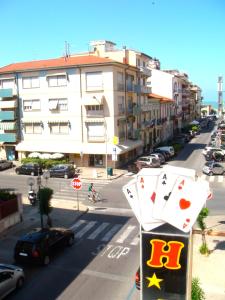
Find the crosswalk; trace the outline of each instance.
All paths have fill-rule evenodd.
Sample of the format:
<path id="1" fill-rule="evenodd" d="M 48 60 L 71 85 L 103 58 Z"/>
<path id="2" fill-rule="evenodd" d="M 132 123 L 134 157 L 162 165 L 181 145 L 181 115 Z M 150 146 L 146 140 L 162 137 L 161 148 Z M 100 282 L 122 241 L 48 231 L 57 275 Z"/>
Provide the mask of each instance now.
<path id="1" fill-rule="evenodd" d="M 77 196 L 77 191 L 73 190 L 72 185 L 71 187 L 71 182 L 67 182 L 65 183 L 59 187 L 59 189 L 54 192 L 53 199 L 56 200 L 62 200 L 74 201 L 74 200 Z M 80 200 L 86 200 L 87 198 L 88 189 L 88 185 L 90 182 L 90 180 L 82 180 L 82 189 L 78 191 L 78 195 Z M 92 180 L 91 182 L 93 182 L 95 187 L 96 191 L 101 191 L 102 188 L 106 185 L 110 183 L 110 181 L 103 181 L 95 180 L 97 181 Z"/>
<path id="2" fill-rule="evenodd" d="M 126 225 L 122 224 L 118 224 L 107 222 L 103 222 L 81 219 L 74 224 L 69 228 L 74 231 L 76 240 L 83 239 L 91 240 L 95 240 L 106 243 L 110 241 L 120 245 L 123 244 L 137 246 L 139 243 L 139 226 L 126 224 Z"/>

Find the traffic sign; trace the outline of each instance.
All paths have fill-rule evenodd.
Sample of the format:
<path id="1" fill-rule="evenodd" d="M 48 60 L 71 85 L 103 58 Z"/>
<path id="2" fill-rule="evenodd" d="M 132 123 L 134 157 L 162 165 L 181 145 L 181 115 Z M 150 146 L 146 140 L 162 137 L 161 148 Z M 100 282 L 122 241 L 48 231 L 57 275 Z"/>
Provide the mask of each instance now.
<path id="1" fill-rule="evenodd" d="M 76 190 L 81 190 L 82 186 L 82 183 L 80 179 L 78 178 L 73 178 L 73 180 L 71 182 L 72 187 Z"/>

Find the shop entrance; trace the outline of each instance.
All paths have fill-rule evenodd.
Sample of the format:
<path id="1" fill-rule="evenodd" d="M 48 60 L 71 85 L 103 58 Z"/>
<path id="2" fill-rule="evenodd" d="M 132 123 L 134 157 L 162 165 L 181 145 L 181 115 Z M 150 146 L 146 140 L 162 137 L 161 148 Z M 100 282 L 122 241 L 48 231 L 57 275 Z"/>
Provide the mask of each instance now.
<path id="1" fill-rule="evenodd" d="M 103 155 L 96 154 L 93 154 L 89 155 L 89 166 L 98 167 L 102 167 L 103 165 Z"/>

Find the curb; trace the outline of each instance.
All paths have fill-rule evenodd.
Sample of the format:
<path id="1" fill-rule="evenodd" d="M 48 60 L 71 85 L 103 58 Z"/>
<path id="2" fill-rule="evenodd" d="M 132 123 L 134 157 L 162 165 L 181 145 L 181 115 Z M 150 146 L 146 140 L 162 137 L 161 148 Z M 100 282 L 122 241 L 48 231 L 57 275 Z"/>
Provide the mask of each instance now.
<path id="1" fill-rule="evenodd" d="M 225 237 L 225 231 L 219 231 L 208 229 L 210 230 L 206 230 L 206 235 L 213 236 L 218 236 Z M 202 231 L 199 229 L 193 229 L 193 234 L 202 234 Z"/>

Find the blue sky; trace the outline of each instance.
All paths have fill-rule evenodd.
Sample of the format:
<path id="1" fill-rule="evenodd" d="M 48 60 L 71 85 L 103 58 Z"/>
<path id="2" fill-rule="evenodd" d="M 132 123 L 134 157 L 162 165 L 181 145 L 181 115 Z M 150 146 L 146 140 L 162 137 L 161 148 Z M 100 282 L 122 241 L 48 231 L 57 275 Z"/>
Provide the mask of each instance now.
<path id="1" fill-rule="evenodd" d="M 63 56 L 65 40 L 69 43 L 71 53 L 87 51 L 90 40 L 109 40 L 115 42 L 118 48 L 125 46 L 141 51 L 160 60 L 162 69 L 177 69 L 188 74 L 191 81 L 201 87 L 205 102 L 217 101 L 217 80 L 219 75 L 225 77 L 225 0 L 144 0 L 140 1 L 130 0 L 100 0 L 96 1 L 72 0 L 0 0 L 1 24 L 0 67 L 15 62 L 53 58 Z"/>

